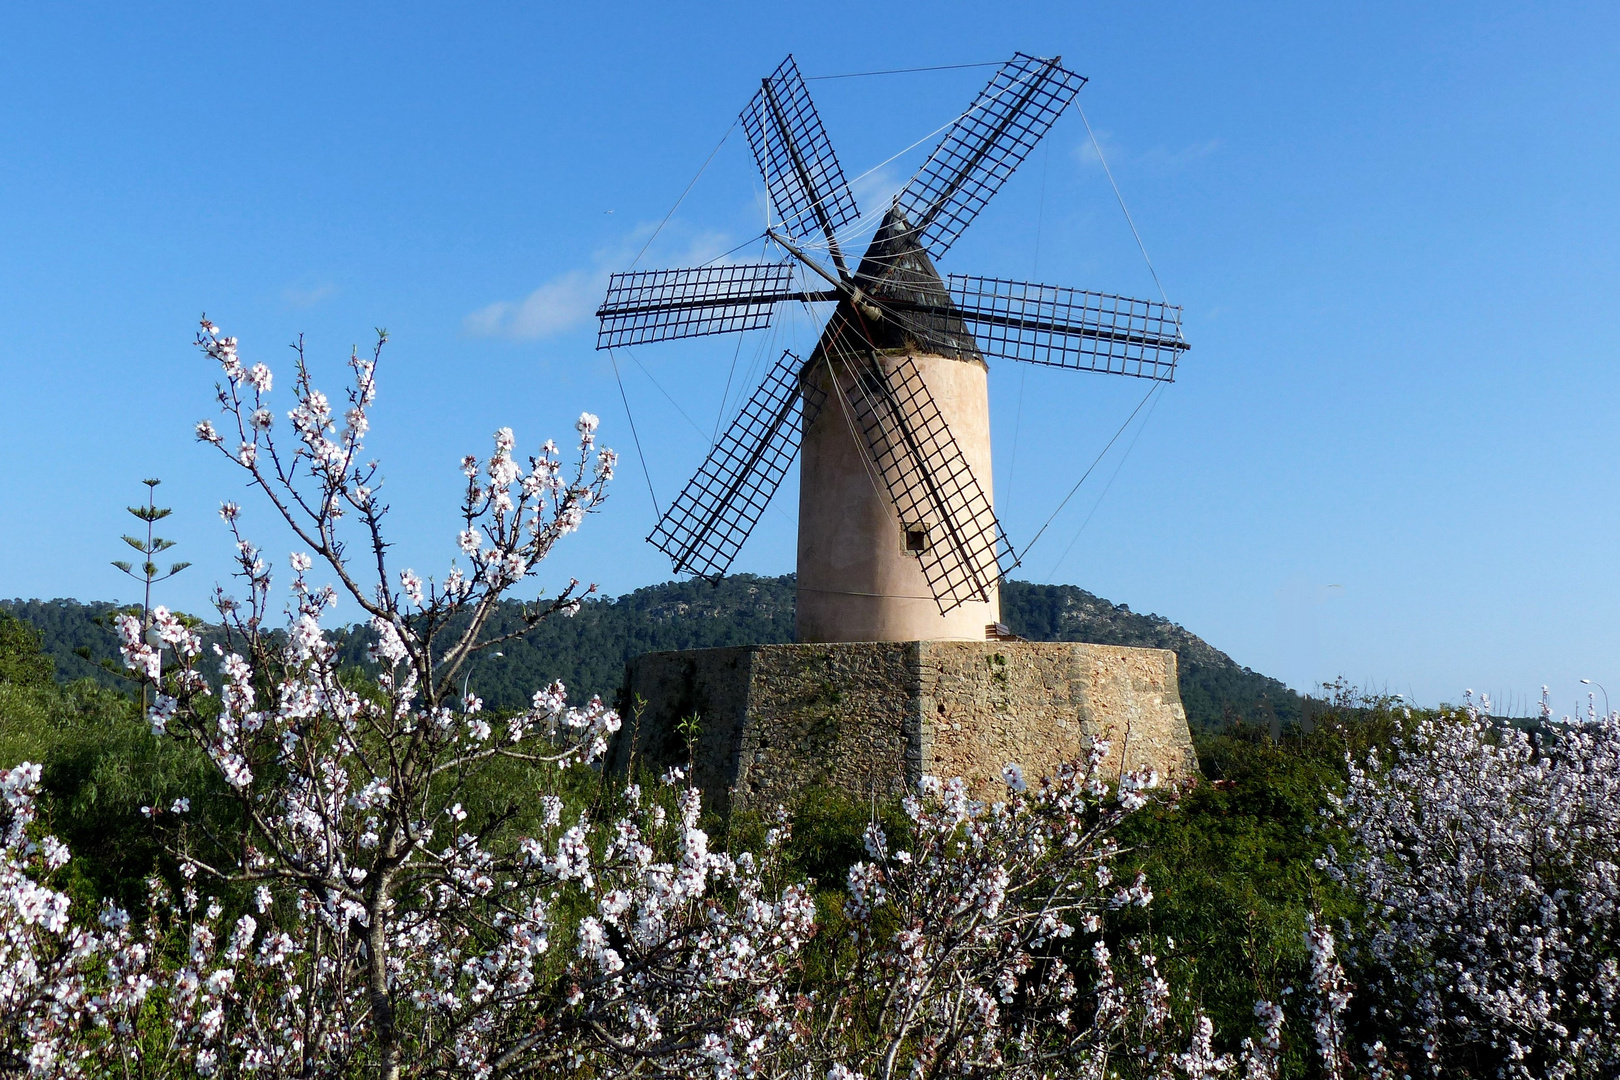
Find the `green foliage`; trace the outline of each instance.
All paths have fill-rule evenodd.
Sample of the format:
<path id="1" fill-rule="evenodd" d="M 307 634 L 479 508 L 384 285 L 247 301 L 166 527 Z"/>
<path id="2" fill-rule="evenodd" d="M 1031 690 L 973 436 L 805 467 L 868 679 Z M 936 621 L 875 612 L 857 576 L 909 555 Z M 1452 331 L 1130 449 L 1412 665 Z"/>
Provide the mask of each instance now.
<path id="1" fill-rule="evenodd" d="M 1135 849 L 1133 864 L 1146 873 L 1155 897 L 1141 928 L 1161 941 L 1160 955 L 1172 984 L 1191 987 L 1193 998 L 1178 1005 L 1185 1009 L 1196 1003 L 1213 1018 L 1217 1030 L 1236 1034 L 1253 1029 L 1253 1003 L 1262 998 L 1286 1006 L 1290 1014 L 1286 1075 L 1310 1075 L 1311 1034 L 1298 1015 L 1298 996 L 1307 982 L 1308 960 L 1303 940 L 1306 914 L 1316 912 L 1335 928 L 1357 914 L 1351 897 L 1314 864 L 1333 846 L 1344 852 L 1347 839 L 1329 811 L 1347 779 L 1346 756 L 1361 760 L 1372 747 L 1387 745 L 1407 718 L 1387 699 L 1364 700 L 1340 682 L 1303 722 L 1274 740 L 1267 730 L 1248 724 L 1196 739 L 1202 778 L 1175 802 L 1157 802 L 1128 819 L 1120 840 Z"/>
<path id="2" fill-rule="evenodd" d="M 906 847 L 911 834 L 910 823 L 902 811 L 897 797 L 864 800 L 836 787 L 816 786 L 800 791 L 788 811 L 793 835 L 785 851 L 785 870 L 788 880 L 811 883 L 817 906 L 817 921 L 821 929 L 804 952 L 804 982 L 812 988 L 825 983 L 852 948 L 851 925 L 844 912 L 848 871 L 855 863 L 871 859 L 865 848 L 865 832 L 875 818 L 895 846 Z M 723 830 L 728 851 L 759 851 L 772 820 L 757 813 L 741 812 L 716 825 Z"/>
<path id="3" fill-rule="evenodd" d="M 701 718 L 698 714 L 694 713 L 680 719 L 675 726 L 675 731 L 681 738 L 688 751 L 689 759 L 694 752 L 701 732 Z M 692 764 L 689 760 L 689 768 Z"/>
<path id="4" fill-rule="evenodd" d="M 1121 838 L 1156 895 L 1133 929 L 1153 941 L 1169 978 L 1192 993 L 1177 1009 L 1201 1008 L 1234 1040 L 1254 1030 L 1253 1005 L 1261 997 L 1289 1006 L 1286 1076 L 1310 1075 L 1310 1036 L 1297 1019 L 1307 963 L 1302 937 L 1307 912 L 1317 911 L 1333 925 L 1356 916 L 1351 900 L 1313 864 L 1342 839 L 1327 811 L 1345 781 L 1345 760 L 1387 743 L 1407 720 L 1391 701 L 1361 700 L 1346 686 L 1336 685 L 1277 740 L 1269 727 L 1247 722 L 1196 739 L 1202 776 L 1176 800 L 1156 802 L 1128 819 Z M 234 827 L 211 770 L 191 746 L 153 736 L 129 696 L 84 679 L 60 687 L 51 680 L 50 642 L 92 623 L 58 603 L 34 608 L 58 619 L 37 630 L 0 611 L 0 768 L 33 759 L 44 765 L 43 817 L 73 850 L 71 893 L 87 904 L 104 895 L 139 909 L 146 874 L 170 871 L 161 842 L 162 830 L 140 811 L 191 797 L 194 824 L 227 834 Z M 907 831 L 895 800 L 861 800 L 829 787 L 803 791 L 793 806 L 787 870 L 793 879 L 814 881 L 822 932 L 805 956 L 806 985 L 826 977 L 849 942 L 842 908 L 849 866 L 865 858 L 863 832 L 875 815 L 897 843 Z M 707 593 L 650 590 L 585 606 L 582 639 L 603 643 L 613 627 L 640 626 L 642 631 L 615 646 L 619 653 L 760 635 L 761 610 L 790 625 L 791 580 L 734 579 Z M 486 837 L 535 833 L 543 810 L 535 791 L 553 791 L 564 799 L 566 821 L 589 809 L 591 820 L 606 821 L 624 796 L 622 782 L 588 772 L 500 760 L 482 771 L 464 794 L 470 827 Z M 747 813 L 705 823 L 731 851 L 756 850 L 773 819 Z M 1059 590 L 1034 611 L 1060 610 L 1079 593 Z M 1114 636 L 1124 637 L 1133 625 L 1117 607 L 1111 614 Z M 553 665 L 584 657 L 577 644 L 552 654 Z M 365 693 L 369 677 L 356 666 L 343 679 Z M 1044 624 L 1055 633 L 1075 632 L 1073 619 Z M 659 791 L 655 777 L 643 776 L 645 791 Z M 1146 620 L 1162 636 L 1178 629 Z"/>
<path id="5" fill-rule="evenodd" d="M 144 893 L 143 878 L 168 866 L 156 831 L 141 807 L 166 807 L 183 794 L 205 811 L 212 773 L 198 752 L 172 740 L 155 738 L 139 714 L 138 705 L 124 694 L 86 679 L 58 687 L 49 677 L 51 659 L 43 653 L 41 633 L 15 630 L 16 618 L 0 612 L 0 769 L 28 760 L 41 764 L 43 772 L 42 818 L 46 827 L 67 843 L 73 854 L 69 892 L 90 905 L 104 895 L 138 909 Z"/>
<path id="6" fill-rule="evenodd" d="M 116 638 L 109 626 L 99 622 L 118 609 L 112 602 L 81 602 L 65 599 L 47 601 L 14 599 L 0 602 L 0 611 L 25 623 L 39 636 L 40 650 L 53 661 L 57 681 L 68 682 L 89 678 L 110 687 L 122 687 L 125 683 L 101 667 L 101 661 L 115 662 L 117 657 Z"/>
<path id="7" fill-rule="evenodd" d="M 560 678 L 575 699 L 595 694 L 612 703 L 621 685 L 627 660 L 647 652 L 791 641 L 793 637 L 794 589 L 792 579 L 735 575 L 715 586 L 700 580 L 664 583 L 611 599 L 589 600 L 574 617 L 548 619 L 522 638 L 501 644 L 502 658 L 481 655 L 470 668 L 470 686 L 493 708 L 525 707 L 534 691 Z M 493 638 L 519 627 L 519 606 L 510 603 L 490 622 L 489 633 Z M 360 660 L 370 634 L 354 634 L 346 647 Z"/>
<path id="8" fill-rule="evenodd" d="M 43 636 L 38 630 L 7 612 L 0 610 L 0 684 L 25 689 L 38 689 L 55 686 L 55 663 L 43 650 Z"/>
<path id="9" fill-rule="evenodd" d="M 1024 637 L 1171 648 L 1180 656 L 1182 694 L 1196 731 L 1232 723 L 1231 734 L 1200 740 L 1201 761 L 1209 781 L 1188 794 L 1179 810 L 1143 812 L 1132 822 L 1157 894 L 1153 929 L 1177 940 L 1174 962 L 1186 964 L 1218 1020 L 1247 1031 L 1256 985 L 1297 983 L 1302 954 L 1299 931 L 1320 877 L 1310 864 L 1326 843 L 1317 825 L 1321 800 L 1342 775 L 1346 725 L 1319 721 L 1308 735 L 1280 716 L 1300 717 L 1299 698 L 1274 681 L 1249 671 L 1166 619 L 1131 612 L 1076 588 L 1009 582 L 1003 590 L 1004 619 Z M 0 766 L 31 758 L 45 765 L 45 814 L 74 852 L 86 896 L 94 889 L 136 904 L 144 875 L 164 864 L 157 830 L 139 809 L 206 792 L 213 781 L 192 749 L 152 736 L 127 695 L 83 680 L 59 689 L 48 680 L 52 658 L 61 676 L 117 681 L 74 650 L 112 661 L 117 652 L 105 620 L 113 605 L 14 601 L 2 606 L 35 626 L 0 613 Z M 616 694 L 626 660 L 643 652 L 792 640 L 794 579 L 739 575 L 719 583 L 675 582 L 585 604 L 573 619 L 556 618 L 474 662 L 470 683 L 492 709 L 522 707 L 536 688 L 561 677 L 574 696 Z M 841 926 L 841 889 L 849 866 L 863 857 L 862 833 L 876 811 L 894 836 L 902 823 L 894 806 L 874 806 L 828 790 L 807 791 L 794 808 L 793 872 L 816 881 L 824 921 Z M 487 770 L 467 808 L 484 831 L 532 831 L 539 808 L 530 793 L 564 784 L 570 811 L 611 798 L 610 784 L 540 775 L 514 762 Z M 348 682 L 366 682 L 368 632 L 359 627 L 340 636 Z M 517 627 L 520 610 L 515 605 L 498 615 L 492 634 Z M 727 822 L 732 844 L 763 823 Z M 1266 737 L 1274 718 L 1291 734 L 1277 743 Z"/>
<path id="10" fill-rule="evenodd" d="M 1260 999 L 1287 1003 L 1286 988 L 1304 986 L 1307 961 L 1303 941 L 1305 915 L 1318 903 L 1332 912 L 1338 899 L 1312 864 L 1329 842 L 1319 813 L 1333 782 L 1329 772 L 1251 728 L 1203 740 L 1201 758 L 1210 774 L 1174 805 L 1153 804 L 1128 820 L 1121 840 L 1136 847 L 1135 865 L 1146 872 L 1155 896 L 1145 925 L 1163 942 L 1158 950 L 1172 984 L 1193 987 L 1194 1001 L 1213 1018 L 1217 1031 L 1241 1033 L 1253 1029 L 1253 1004 Z"/>
<path id="11" fill-rule="evenodd" d="M 869 859 L 864 838 L 867 827 L 875 818 L 893 842 L 903 844 L 910 832 L 908 820 L 900 810 L 898 798 L 860 799 L 838 788 L 818 786 L 801 792 L 790 809 L 793 833 L 787 849 L 789 864 L 799 880 L 815 881 L 818 893 L 833 892 L 842 897 L 849 868 L 857 862 Z"/>
<path id="12" fill-rule="evenodd" d="M 525 707 L 534 691 L 560 678 L 577 700 L 595 694 L 611 702 L 620 689 L 626 661 L 645 652 L 788 642 L 794 637 L 795 578 L 734 575 L 714 585 L 703 581 L 668 582 L 616 597 L 587 601 L 575 617 L 547 619 L 522 637 L 501 644 L 499 659 L 491 651 L 474 658 L 468 670 L 470 687 L 494 710 Z M 1141 615 L 1078 588 L 1009 581 L 1002 589 L 1003 620 L 1013 631 L 1032 640 L 1085 642 L 1172 649 L 1178 656 L 1182 700 L 1193 731 L 1216 731 L 1241 722 L 1274 731 L 1301 723 L 1305 700 L 1276 680 L 1251 671 L 1181 627 L 1158 615 Z M 38 627 L 63 679 L 90 677 L 112 684 L 115 680 L 90 660 L 115 660 L 114 635 L 98 622 L 113 605 L 13 600 L 0 605 Z M 345 664 L 363 667 L 371 635 L 363 626 L 335 634 Z M 520 605 L 508 604 L 491 620 L 492 637 L 520 628 Z M 205 649 L 218 636 L 204 633 Z"/>

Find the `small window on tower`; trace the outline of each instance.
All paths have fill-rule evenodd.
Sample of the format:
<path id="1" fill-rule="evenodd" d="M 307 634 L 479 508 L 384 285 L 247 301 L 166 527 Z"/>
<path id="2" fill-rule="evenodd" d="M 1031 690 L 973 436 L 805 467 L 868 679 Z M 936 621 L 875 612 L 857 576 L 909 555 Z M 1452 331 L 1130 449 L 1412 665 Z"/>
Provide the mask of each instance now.
<path id="1" fill-rule="evenodd" d="M 905 552 L 916 554 L 926 551 L 929 547 L 928 538 L 928 530 L 926 526 L 907 526 L 904 531 L 905 537 Z"/>

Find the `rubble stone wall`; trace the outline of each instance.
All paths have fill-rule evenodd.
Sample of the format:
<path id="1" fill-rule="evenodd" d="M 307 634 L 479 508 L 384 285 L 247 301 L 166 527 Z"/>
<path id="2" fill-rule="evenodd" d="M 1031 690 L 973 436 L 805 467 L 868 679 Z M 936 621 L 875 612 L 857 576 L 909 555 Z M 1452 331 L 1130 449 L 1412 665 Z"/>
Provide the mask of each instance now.
<path id="1" fill-rule="evenodd" d="M 963 776 L 982 794 L 995 793 L 1003 764 L 1016 761 L 1032 780 L 1064 761 L 1085 757 L 1096 739 L 1108 739 L 1111 767 L 1153 767 L 1165 776 L 1186 774 L 1197 766 L 1178 691 L 1175 654 L 1169 651 L 1074 643 L 916 641 L 910 642 L 765 645 L 647 654 L 630 662 L 619 705 L 626 720 L 608 759 L 612 768 L 691 766 L 708 802 L 722 809 L 768 809 L 807 787 L 828 784 L 862 797 L 901 794 L 922 775 Z M 691 744 L 680 729 L 682 719 L 696 715 L 699 723 Z"/>

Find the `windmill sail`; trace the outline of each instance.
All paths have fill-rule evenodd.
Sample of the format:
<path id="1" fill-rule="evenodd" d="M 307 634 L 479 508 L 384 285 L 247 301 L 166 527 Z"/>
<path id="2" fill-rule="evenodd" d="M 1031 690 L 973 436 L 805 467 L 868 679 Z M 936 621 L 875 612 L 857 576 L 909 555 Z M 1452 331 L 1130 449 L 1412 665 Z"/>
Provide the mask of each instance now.
<path id="1" fill-rule="evenodd" d="M 675 571 L 713 579 L 725 573 L 758 521 L 797 454 L 802 428 L 800 420 L 801 392 L 799 376 L 801 362 L 793 353 L 785 351 L 649 536 L 648 541 L 671 557 Z M 819 391 L 809 405 L 813 412 L 821 398 Z"/>
<path id="2" fill-rule="evenodd" d="M 947 282 L 955 312 L 973 328 L 975 340 L 985 355 L 1068 368 L 1114 373 L 1171 382 L 1180 353 L 1189 347 L 1181 334 L 1181 307 L 1173 305 L 1054 286 L 983 277 L 951 274 Z"/>
<path id="3" fill-rule="evenodd" d="M 788 234 L 809 243 L 821 244 L 823 236 L 840 271 L 844 270 L 835 233 L 859 217 L 851 190 L 791 54 L 762 85 L 740 117 L 767 188 L 769 198 Z"/>
<path id="4" fill-rule="evenodd" d="M 922 244 L 935 258 L 940 258 L 1045 134 L 1074 97 L 1086 79 L 1062 68 L 1056 59 L 1041 59 L 1018 53 L 995 74 L 967 112 L 954 124 L 897 200 L 916 230 Z"/>
<path id="5" fill-rule="evenodd" d="M 597 349 L 630 346 L 671 339 L 768 328 L 775 303 L 799 296 L 792 289 L 792 261 L 764 264 L 724 264 L 691 269 L 640 271 L 612 274 L 606 299 L 596 313 L 600 321 Z"/>

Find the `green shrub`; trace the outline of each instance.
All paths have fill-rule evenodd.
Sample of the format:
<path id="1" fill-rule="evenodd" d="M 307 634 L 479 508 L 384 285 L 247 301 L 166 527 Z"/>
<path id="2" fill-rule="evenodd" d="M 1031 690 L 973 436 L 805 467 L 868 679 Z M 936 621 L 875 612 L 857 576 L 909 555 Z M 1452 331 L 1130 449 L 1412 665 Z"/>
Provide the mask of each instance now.
<path id="1" fill-rule="evenodd" d="M 61 687 L 50 678 L 51 662 L 40 650 L 40 634 L 8 614 L 0 613 L 0 769 L 26 761 L 39 762 L 44 773 L 41 813 L 45 826 L 67 843 L 74 854 L 68 891 L 78 900 L 93 904 L 97 897 L 110 897 L 138 910 L 144 894 L 144 878 L 152 872 L 168 870 L 168 862 L 144 807 L 166 807 L 183 794 L 197 802 L 213 785 L 200 753 L 173 740 L 155 738 L 139 714 L 139 704 L 126 695 L 85 678 Z"/>

